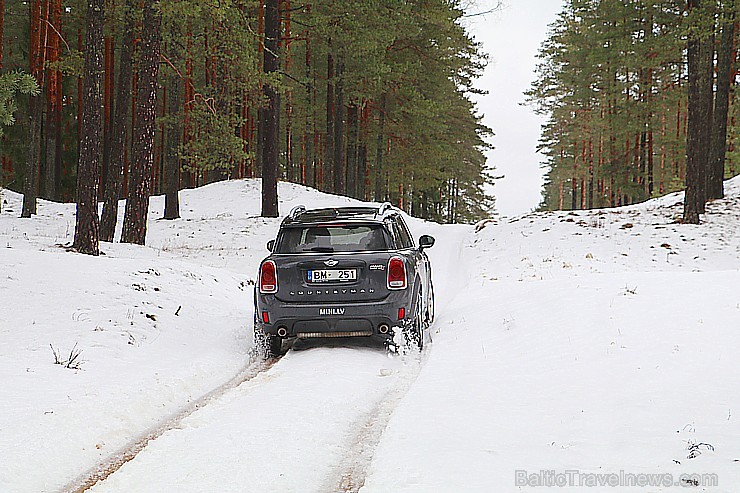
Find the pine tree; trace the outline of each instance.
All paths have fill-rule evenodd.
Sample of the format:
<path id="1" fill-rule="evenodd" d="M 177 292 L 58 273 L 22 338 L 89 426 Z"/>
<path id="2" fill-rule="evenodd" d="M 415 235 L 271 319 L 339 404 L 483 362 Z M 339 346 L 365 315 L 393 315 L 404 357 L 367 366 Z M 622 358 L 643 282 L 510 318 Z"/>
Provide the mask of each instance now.
<path id="1" fill-rule="evenodd" d="M 62 7 L 62 0 L 47 0 L 46 29 L 46 46 L 45 69 L 47 73 L 47 91 L 45 137 L 45 144 L 46 150 L 43 162 L 43 196 L 50 200 L 56 200 L 58 195 L 57 186 L 61 172 L 62 146 L 62 73 L 58 66 L 61 55 Z"/>
<path id="2" fill-rule="evenodd" d="M 23 201 L 21 217 L 29 218 L 37 212 L 38 182 L 40 171 L 40 150 L 42 119 L 42 102 L 39 96 L 32 95 L 29 99 L 28 124 L 29 134 L 27 144 L 26 165 L 23 178 Z M 43 91 L 45 86 L 44 80 L 43 59 L 44 50 L 42 45 L 43 33 L 45 29 L 41 22 L 42 0 L 33 0 L 28 3 L 29 8 L 30 32 L 30 41 L 29 64 L 31 73 Z"/>
<path id="3" fill-rule="evenodd" d="M 103 59 L 102 47 L 103 43 L 104 0 L 88 0 L 87 16 L 88 22 L 85 50 L 84 88 L 82 104 L 82 125 L 77 180 L 77 205 L 76 222 L 73 248 L 81 253 L 99 256 L 98 192 L 102 154 L 101 141 L 101 123 Z"/>
<path id="4" fill-rule="evenodd" d="M 101 216 L 100 233 L 101 241 L 113 242 L 118 215 L 118 203 L 122 193 L 124 173 L 126 162 L 126 147 L 129 124 L 129 112 L 131 96 L 132 58 L 134 47 L 134 14 L 135 4 L 129 0 L 124 7 L 122 27 L 123 33 L 119 57 L 120 61 L 119 72 L 116 85 L 115 114 L 111 147 L 108 166 L 105 174 L 104 202 Z"/>
<path id="5" fill-rule="evenodd" d="M 721 11 L 719 22 L 721 31 L 718 38 L 717 53 L 717 71 L 712 128 L 710 140 L 709 165 L 709 170 L 707 182 L 707 199 L 721 199 L 724 195 L 723 183 L 726 155 L 730 98 L 730 94 L 732 86 L 734 49 L 736 34 L 736 21 L 735 0 L 728 0 Z"/>
<path id="6" fill-rule="evenodd" d="M 157 91 L 160 51 L 160 35 L 161 15 L 157 10 L 154 0 L 145 0 L 143 9 L 142 36 L 139 65 L 135 124 L 133 128 L 133 155 L 121 242 L 144 245 L 146 237 L 149 201 L 151 189 L 155 131 L 155 121 L 157 102 Z"/>
<path id="7" fill-rule="evenodd" d="M 180 176 L 181 166 L 179 153 L 181 130 L 175 119 L 182 105 L 182 87 L 180 74 L 173 74 L 168 78 L 169 82 L 167 86 L 167 119 L 165 125 L 165 161 L 164 165 L 165 183 L 165 200 L 164 219 L 176 219 L 180 218 L 179 205 Z"/>
<path id="8" fill-rule="evenodd" d="M 685 223 L 698 224 L 700 220 L 700 214 L 704 213 L 707 194 L 707 177 L 709 169 L 709 151 L 712 120 L 713 46 L 714 40 L 706 24 L 713 21 L 713 17 L 702 0 L 688 0 L 689 14 L 693 16 L 694 21 L 689 34 L 687 54 L 688 66 L 688 113 L 686 191 L 683 220 Z"/>
<path id="9" fill-rule="evenodd" d="M 266 217 L 278 217 L 278 206 L 277 185 L 278 173 L 280 97 L 273 82 L 266 82 L 263 87 L 263 91 L 266 102 L 265 107 L 261 109 L 260 127 L 262 132 L 261 145 L 262 193 L 262 209 L 261 216 Z M 280 68 L 278 43 L 280 35 L 279 17 L 279 0 L 266 0 L 264 12 L 265 19 L 264 50 L 264 72 L 268 78 L 276 73 Z"/>

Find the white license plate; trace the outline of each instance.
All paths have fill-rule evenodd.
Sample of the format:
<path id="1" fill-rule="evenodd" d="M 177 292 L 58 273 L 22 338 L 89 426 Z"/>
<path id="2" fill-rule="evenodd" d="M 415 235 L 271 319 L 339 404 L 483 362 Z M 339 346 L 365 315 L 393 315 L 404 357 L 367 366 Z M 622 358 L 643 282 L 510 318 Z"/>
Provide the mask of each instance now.
<path id="1" fill-rule="evenodd" d="M 325 269 L 321 270 L 308 270 L 308 281 L 316 283 L 320 282 L 339 281 L 353 281 L 357 279 L 357 273 L 356 269 L 336 269 L 330 270 Z"/>

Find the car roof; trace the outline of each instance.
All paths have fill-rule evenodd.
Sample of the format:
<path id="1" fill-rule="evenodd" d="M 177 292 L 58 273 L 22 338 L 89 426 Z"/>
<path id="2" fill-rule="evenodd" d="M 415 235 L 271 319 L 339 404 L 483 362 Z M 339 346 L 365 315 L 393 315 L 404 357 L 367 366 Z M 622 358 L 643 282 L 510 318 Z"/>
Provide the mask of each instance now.
<path id="1" fill-rule="evenodd" d="M 339 207 L 312 209 L 307 209 L 302 205 L 293 208 L 290 213 L 282 222 L 282 226 L 291 226 L 307 224 L 354 221 L 361 222 L 372 222 L 381 223 L 389 216 L 398 214 L 401 211 L 387 202 L 375 207 Z"/>

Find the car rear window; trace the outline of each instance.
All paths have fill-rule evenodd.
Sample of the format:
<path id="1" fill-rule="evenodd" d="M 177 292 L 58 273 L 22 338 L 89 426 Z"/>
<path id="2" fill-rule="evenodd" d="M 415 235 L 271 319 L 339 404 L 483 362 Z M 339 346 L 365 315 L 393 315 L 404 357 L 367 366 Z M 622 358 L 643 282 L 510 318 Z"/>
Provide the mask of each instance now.
<path id="1" fill-rule="evenodd" d="M 276 253 L 332 252 L 372 251 L 387 250 L 388 244 L 383 227 L 378 224 L 336 224 L 322 225 L 315 225 L 284 228 L 278 242 Z"/>

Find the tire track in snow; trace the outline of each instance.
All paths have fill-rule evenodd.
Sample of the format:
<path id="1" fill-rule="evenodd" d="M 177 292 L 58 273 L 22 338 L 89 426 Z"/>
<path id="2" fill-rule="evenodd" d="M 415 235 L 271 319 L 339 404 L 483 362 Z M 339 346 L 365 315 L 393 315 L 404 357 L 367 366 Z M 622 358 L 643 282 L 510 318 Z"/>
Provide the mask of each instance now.
<path id="1" fill-rule="evenodd" d="M 106 479 L 120 469 L 123 465 L 132 460 L 153 441 L 169 431 L 178 428 L 183 420 L 197 411 L 203 408 L 213 401 L 221 397 L 227 392 L 256 377 L 271 368 L 279 361 L 280 357 L 261 362 L 254 354 L 245 367 L 235 376 L 230 380 L 193 401 L 146 432 L 133 440 L 84 473 L 59 491 L 66 493 L 83 493 Z"/>
<path id="2" fill-rule="evenodd" d="M 366 476 L 377 448 L 395 410 L 407 394 L 417 378 L 432 348 L 428 345 L 423 352 L 404 356 L 406 365 L 395 374 L 396 380 L 384 394 L 366 407 L 367 412 L 354 422 L 349 438 L 344 440 L 346 453 L 337 465 L 327 470 L 322 483 L 326 486 L 318 491 L 336 491 L 357 493 L 364 485 Z M 67 486 L 63 491 L 69 493 L 82 493 L 102 482 L 132 460 L 153 441 L 159 438 L 167 432 L 180 427 L 185 419 L 240 385 L 256 377 L 273 366 L 278 359 L 262 363 L 249 362 L 242 372 L 229 381 L 200 398 L 162 422 L 83 474 Z M 459 264 L 462 238 L 438 252 L 443 259 L 441 268 L 442 272 L 455 270 L 449 267 Z M 444 293 L 442 307 L 446 306 L 451 293 Z M 435 329 L 433 324 L 429 330 L 431 336 Z"/>
<path id="3" fill-rule="evenodd" d="M 357 493 L 363 487 L 368 469 L 371 463 L 376 449 L 395 409 L 406 395 L 417 378 L 427 358 L 429 350 L 428 344 L 425 350 L 417 355 L 405 355 L 408 365 L 399 376 L 399 382 L 386 393 L 382 397 L 371 411 L 362 419 L 358 421 L 356 426 L 357 432 L 351 439 L 346 457 L 337 467 L 332 475 L 327 479 L 327 487 L 321 491 L 336 491 L 346 493 Z"/>
<path id="4" fill-rule="evenodd" d="M 346 493 L 358 493 L 364 485 L 368 470 L 375 453 L 394 411 L 406 395 L 417 378 L 427 359 L 432 346 L 428 342 L 421 354 L 413 356 L 407 354 L 408 366 L 399 377 L 399 382 L 381 398 L 371 412 L 356 424 L 357 433 L 352 437 L 347 456 L 328 479 L 326 486 L 322 491 L 336 491 Z M 441 247 L 431 251 L 435 273 L 441 273 L 445 282 L 437 293 L 437 309 L 436 320 L 451 303 L 462 291 L 469 281 L 470 272 L 468 262 L 463 253 L 471 228 L 458 227 L 460 234 L 453 237 L 453 241 L 438 242 Z M 436 236 L 446 238 L 447 225 L 434 231 L 426 231 L 426 233 L 443 233 Z M 435 333 L 435 323 L 427 330 L 430 337 Z"/>

